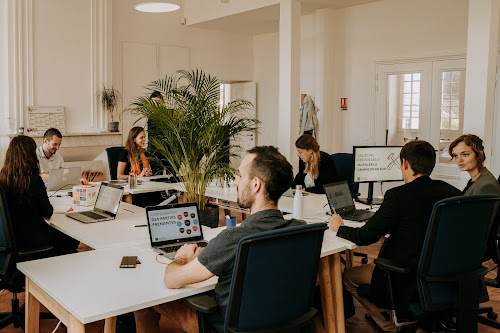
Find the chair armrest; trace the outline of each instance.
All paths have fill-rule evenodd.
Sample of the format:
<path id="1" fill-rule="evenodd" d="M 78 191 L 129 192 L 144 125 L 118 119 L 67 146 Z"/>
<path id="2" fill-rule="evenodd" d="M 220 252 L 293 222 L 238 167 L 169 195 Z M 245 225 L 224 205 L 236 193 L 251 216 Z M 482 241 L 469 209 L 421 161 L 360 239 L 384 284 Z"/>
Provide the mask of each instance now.
<path id="1" fill-rule="evenodd" d="M 410 273 L 411 269 L 409 267 L 399 266 L 393 261 L 389 259 L 385 258 L 379 258 L 374 260 L 374 263 L 382 269 L 392 272 L 403 274 L 406 274 Z"/>
<path id="2" fill-rule="evenodd" d="M 22 251 L 18 251 L 17 254 L 20 260 L 28 260 L 39 259 L 53 252 L 55 248 L 52 246 L 47 246 L 47 247 Z"/>
<path id="3" fill-rule="evenodd" d="M 184 300 L 187 304 L 190 307 L 196 310 L 197 311 L 204 313 L 213 313 L 217 310 L 218 306 L 215 300 L 211 297 L 207 295 L 201 294 L 202 295 L 197 295 L 185 298 Z"/>

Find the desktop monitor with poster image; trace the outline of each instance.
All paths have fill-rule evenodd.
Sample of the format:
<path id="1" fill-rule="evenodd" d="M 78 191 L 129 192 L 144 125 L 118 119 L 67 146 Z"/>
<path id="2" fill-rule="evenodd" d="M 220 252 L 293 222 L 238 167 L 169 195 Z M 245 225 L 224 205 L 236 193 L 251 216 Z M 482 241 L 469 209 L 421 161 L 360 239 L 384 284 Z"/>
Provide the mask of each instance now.
<path id="1" fill-rule="evenodd" d="M 379 198 L 373 198 L 373 186 L 374 182 L 379 182 L 402 181 L 403 179 L 401 172 L 400 153 L 403 146 L 354 146 L 353 149 L 354 176 L 353 181 L 359 183 L 368 183 L 368 194 L 367 198 L 358 198 L 357 201 L 370 205 L 377 205 L 381 204 L 383 200 Z"/>

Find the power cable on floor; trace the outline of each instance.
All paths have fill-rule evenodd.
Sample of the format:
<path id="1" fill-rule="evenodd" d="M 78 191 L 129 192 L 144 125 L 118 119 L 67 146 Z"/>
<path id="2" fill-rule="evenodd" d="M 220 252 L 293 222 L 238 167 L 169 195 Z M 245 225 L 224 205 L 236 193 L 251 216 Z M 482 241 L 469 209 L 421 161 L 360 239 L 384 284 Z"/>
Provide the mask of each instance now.
<path id="1" fill-rule="evenodd" d="M 59 327 L 61 323 L 61 321 L 59 321 L 55 328 L 52 332 L 53 333 L 55 333 Z"/>

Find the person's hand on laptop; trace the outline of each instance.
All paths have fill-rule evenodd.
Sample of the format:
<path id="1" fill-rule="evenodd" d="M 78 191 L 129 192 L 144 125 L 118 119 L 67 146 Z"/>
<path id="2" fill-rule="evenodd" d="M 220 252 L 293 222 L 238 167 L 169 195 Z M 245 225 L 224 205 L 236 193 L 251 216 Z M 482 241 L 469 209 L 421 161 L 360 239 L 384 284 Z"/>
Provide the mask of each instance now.
<path id="1" fill-rule="evenodd" d="M 343 219 L 337 214 L 333 214 L 328 220 L 328 224 L 330 228 L 336 232 L 338 231 L 339 227 L 344 225 Z"/>
<path id="2" fill-rule="evenodd" d="M 183 261 L 184 263 L 188 263 L 195 259 L 201 252 L 202 248 L 200 247 L 196 244 L 184 244 L 183 246 L 178 249 L 176 255 L 174 259 L 174 261 Z"/>

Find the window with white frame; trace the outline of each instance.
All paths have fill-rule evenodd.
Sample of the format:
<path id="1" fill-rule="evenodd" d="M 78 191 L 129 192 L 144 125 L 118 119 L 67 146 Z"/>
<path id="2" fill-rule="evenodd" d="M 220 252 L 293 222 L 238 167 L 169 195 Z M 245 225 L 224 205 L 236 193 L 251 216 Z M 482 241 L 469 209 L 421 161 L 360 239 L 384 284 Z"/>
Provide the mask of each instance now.
<path id="1" fill-rule="evenodd" d="M 463 103 L 460 102 L 463 101 L 463 91 L 462 86 L 464 71 L 446 71 L 442 73 L 441 118 L 441 124 L 440 126 L 441 130 L 461 131 L 463 127 Z"/>
<path id="2" fill-rule="evenodd" d="M 402 103 L 401 122 L 401 126 L 402 130 L 419 130 L 419 119 L 420 97 L 420 73 L 408 73 L 402 75 L 403 82 L 402 87 Z"/>

